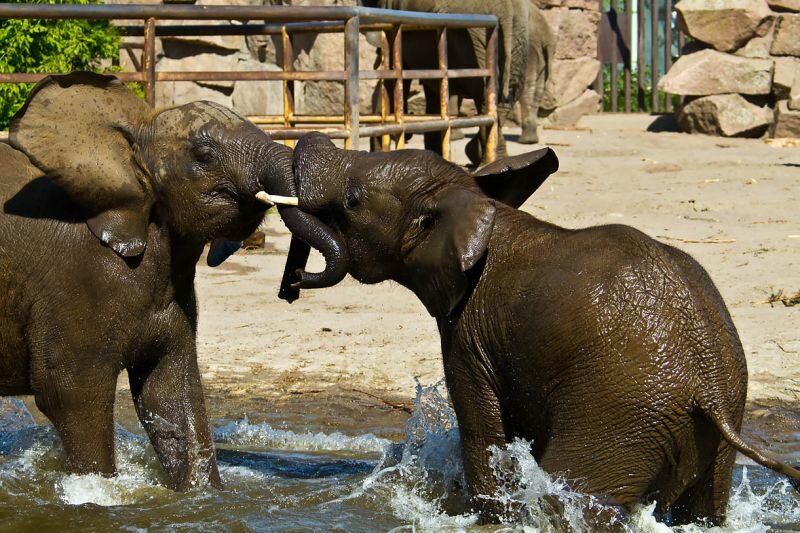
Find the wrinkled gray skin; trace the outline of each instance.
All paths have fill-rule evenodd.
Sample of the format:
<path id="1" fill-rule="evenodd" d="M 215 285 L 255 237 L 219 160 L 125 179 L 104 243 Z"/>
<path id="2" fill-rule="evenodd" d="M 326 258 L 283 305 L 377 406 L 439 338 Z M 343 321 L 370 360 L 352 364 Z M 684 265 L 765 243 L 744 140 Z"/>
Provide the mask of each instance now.
<path id="1" fill-rule="evenodd" d="M 526 73 L 529 45 L 529 0 L 494 0 L 490 2 L 483 0 L 360 0 L 361 6 L 434 13 L 490 14 L 497 16 L 500 28 L 498 44 L 499 58 L 498 66 L 499 78 L 497 101 L 498 121 L 501 127 L 514 104 L 521 96 Z M 448 30 L 448 65 L 450 69 L 485 68 L 486 29 L 477 28 L 466 30 Z M 404 32 L 403 45 L 403 69 L 438 69 L 436 32 L 424 32 Z M 486 114 L 485 83 L 484 78 L 452 78 L 449 83 L 450 93 L 475 100 L 476 108 Z M 439 80 L 422 80 L 426 102 L 426 113 L 439 115 L 440 110 L 440 91 Z M 483 158 L 487 129 L 482 127 L 480 134 L 467 145 L 466 153 L 474 164 L 480 163 Z M 441 154 L 442 142 L 442 132 L 430 132 L 425 134 L 425 148 Z M 505 145 L 500 127 L 498 141 L 498 154 L 505 155 Z M 387 80 L 387 86 L 391 101 L 393 95 L 392 83 Z M 405 82 L 404 95 L 408 95 L 410 80 Z"/>
<path id="2" fill-rule="evenodd" d="M 197 308 L 194 287 L 195 268 L 205 243 L 217 238 L 239 240 L 250 234 L 262 220 L 266 208 L 253 197 L 261 189 L 278 194 L 294 194 L 290 150 L 273 142 L 249 121 L 214 103 L 198 102 L 156 113 L 115 78 L 88 73 L 49 77 L 39 83 L 12 124 L 9 145 L 0 143 L 0 356 L 0 395 L 34 395 L 37 406 L 52 421 L 64 446 L 69 471 L 111 474 L 115 471 L 113 411 L 117 376 L 126 369 L 136 410 L 163 465 L 170 487 L 182 490 L 198 484 L 220 485 L 196 358 Z M 304 239 L 317 230 L 297 224 L 310 217 L 296 209 L 282 211 L 285 220 Z"/>
<path id="3" fill-rule="evenodd" d="M 675 525 L 707 518 L 718 524 L 724 521 L 736 450 L 797 480 L 799 472 L 762 455 L 739 437 L 746 392 L 747 370 L 740 340 L 720 295 L 702 267 L 687 254 L 652 239 L 629 226 L 613 225 L 569 231 L 516 209 L 559 165 L 549 148 L 497 162 L 472 175 L 430 153 L 411 150 L 389 153 L 346 152 L 335 148 L 323 135 L 313 134 L 300 140 L 293 155 L 301 208 L 315 214 L 341 236 L 350 255 L 350 273 L 363 284 L 392 280 L 413 291 L 438 323 L 446 381 L 460 427 L 465 473 L 475 506 L 483 521 L 496 521 L 502 514 L 501 506 L 477 495 L 494 495 L 498 485 L 490 467 L 488 446 L 501 446 L 517 437 L 532 441 L 532 454 L 544 470 L 565 476 L 579 490 L 596 495 L 623 513 L 639 502 L 656 500 L 659 513 L 671 510 Z"/>

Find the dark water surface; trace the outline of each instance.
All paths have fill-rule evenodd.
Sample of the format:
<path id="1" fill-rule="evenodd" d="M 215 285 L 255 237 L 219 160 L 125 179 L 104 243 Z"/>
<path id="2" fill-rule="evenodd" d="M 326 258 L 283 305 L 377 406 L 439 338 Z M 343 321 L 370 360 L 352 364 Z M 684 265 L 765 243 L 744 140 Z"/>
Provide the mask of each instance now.
<path id="1" fill-rule="evenodd" d="M 557 496 L 565 507 L 559 519 L 575 530 L 587 530 L 579 511 L 587 505 L 588 497 L 569 491 L 563 483 L 540 470 L 528 452 L 529 443 L 518 441 L 495 453 L 495 472 L 506 482 L 500 496 L 510 505 L 524 507 L 523 520 L 503 526 L 477 526 L 462 497 L 463 478 L 456 421 L 439 385 L 420 389 L 413 417 L 397 411 L 369 412 L 331 401 L 316 409 L 283 409 L 273 412 L 254 412 L 236 403 L 224 405 L 210 401 L 221 473 L 227 487 L 223 492 L 202 488 L 181 494 L 165 489 L 155 455 L 130 411 L 119 411 L 117 437 L 119 475 L 112 479 L 64 474 L 62 450 L 51 426 L 29 412 L 20 399 L 0 398 L 0 531 L 333 531 L 542 531 L 553 530 L 553 519 L 541 504 L 543 495 Z M 800 496 L 773 473 L 742 458 L 735 471 L 728 523 L 725 528 L 689 527 L 680 531 L 800 531 Z M 792 463 L 800 462 L 800 419 L 790 407 L 779 405 L 751 406 L 746 424 L 748 438 Z M 651 508 L 644 507 L 631 518 L 630 531 L 672 531 L 653 517 Z"/>

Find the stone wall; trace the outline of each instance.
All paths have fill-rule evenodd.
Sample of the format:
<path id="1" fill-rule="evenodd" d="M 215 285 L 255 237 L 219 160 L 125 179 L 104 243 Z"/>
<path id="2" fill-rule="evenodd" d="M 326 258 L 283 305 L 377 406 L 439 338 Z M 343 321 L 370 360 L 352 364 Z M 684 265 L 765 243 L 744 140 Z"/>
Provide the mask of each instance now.
<path id="1" fill-rule="evenodd" d="M 684 96 L 684 103 L 677 111 L 678 123 L 683 131 L 724 136 L 758 137 L 767 134 L 774 137 L 800 137 L 800 0 L 681 0 L 676 6 L 680 27 L 693 39 L 659 85 L 660 90 Z"/>

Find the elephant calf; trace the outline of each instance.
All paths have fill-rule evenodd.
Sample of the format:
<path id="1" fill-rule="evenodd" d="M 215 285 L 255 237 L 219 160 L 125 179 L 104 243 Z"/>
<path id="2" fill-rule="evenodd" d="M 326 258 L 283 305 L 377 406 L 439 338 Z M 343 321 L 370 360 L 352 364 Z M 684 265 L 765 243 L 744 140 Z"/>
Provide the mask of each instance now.
<path id="1" fill-rule="evenodd" d="M 52 421 L 65 448 L 68 468 L 73 472 L 112 474 L 115 470 L 113 409 L 118 374 L 126 369 L 137 412 L 174 489 L 185 489 L 197 483 L 220 484 L 196 359 L 197 308 L 194 287 L 195 267 L 206 243 L 214 239 L 209 262 L 221 262 L 231 251 L 224 239 L 241 240 L 261 222 L 267 207 L 255 197 L 262 188 L 279 195 L 295 194 L 290 150 L 276 143 L 248 121 L 216 103 L 200 102 L 156 112 L 113 77 L 87 73 L 75 73 L 48 77 L 37 85 L 11 125 L 9 144 L 0 145 L 0 395 L 34 394 L 37 406 Z M 282 207 L 280 215 L 297 236 L 331 256 L 324 240 L 327 230 L 314 228 L 314 218 L 292 207 Z M 283 297 L 292 298 L 288 286 Z"/>
<path id="2" fill-rule="evenodd" d="M 519 437 L 532 441 L 532 454 L 545 471 L 562 474 L 580 489 L 624 509 L 653 498 L 660 512 L 671 510 L 675 525 L 706 518 L 718 524 L 724 522 L 736 450 L 796 480 L 800 473 L 760 453 L 739 436 L 746 395 L 747 373 L 744 354 L 734 324 L 715 286 L 701 266 L 686 253 L 656 241 L 630 227 L 616 224 L 569 231 L 516 209 L 559 165 L 553 151 L 546 149 L 498 161 L 471 175 L 429 152 L 412 150 L 374 154 L 339 150 L 320 133 L 301 138 L 293 155 L 300 208 L 316 215 L 338 235 L 349 257 L 348 271 L 363 284 L 392 280 L 413 291 L 438 323 L 446 380 L 460 426 L 465 472 L 474 505 L 484 521 L 498 520 L 503 509 L 488 496 L 497 490 L 487 449 Z M 304 272 L 299 271 L 297 284 L 303 288 Z"/>

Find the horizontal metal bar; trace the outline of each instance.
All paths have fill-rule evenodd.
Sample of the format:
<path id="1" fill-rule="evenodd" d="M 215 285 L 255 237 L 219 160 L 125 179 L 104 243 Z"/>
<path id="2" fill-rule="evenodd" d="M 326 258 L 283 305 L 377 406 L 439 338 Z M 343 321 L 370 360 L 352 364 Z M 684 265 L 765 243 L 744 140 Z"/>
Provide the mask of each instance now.
<path id="1" fill-rule="evenodd" d="M 126 4 L 109 5 L 103 4 L 80 5 L 70 4 L 0 4 L 0 18 L 31 19 L 89 19 L 124 20 L 154 18 L 165 20 L 260 20 L 276 22 L 309 21 L 345 21 L 353 17 L 359 17 L 364 24 L 377 23 L 402 24 L 433 28 L 444 27 L 458 28 L 479 27 L 494 27 L 497 23 L 497 18 L 491 15 L 438 14 L 340 6 L 244 6 L 153 4 L 148 5 Z"/>
<path id="2" fill-rule="evenodd" d="M 490 125 L 494 123 L 493 117 L 482 115 L 479 116 L 446 120 L 428 120 L 416 122 L 404 122 L 404 124 L 389 124 L 383 125 L 362 127 L 360 132 L 362 137 L 371 137 L 389 134 L 418 133 L 433 131 L 443 131 L 448 128 L 456 129 Z"/>
<path id="3" fill-rule="evenodd" d="M 298 139 L 306 134 L 314 132 L 321 132 L 334 139 L 346 139 L 350 134 L 343 128 L 339 129 L 332 128 L 312 129 L 284 128 L 276 128 L 262 127 L 261 129 L 269 134 L 274 140 Z"/>
<path id="4" fill-rule="evenodd" d="M 326 22 L 314 22 L 251 24 L 223 25 L 204 24 L 190 25 L 162 24 L 156 28 L 156 37 L 179 37 L 231 35 L 237 36 L 256 35 L 280 35 L 285 25 L 288 33 L 339 33 L 344 31 L 344 23 L 337 21 L 328 21 Z M 117 26 L 120 31 L 128 36 L 142 36 L 144 31 L 143 26 L 137 25 Z M 360 27 L 362 33 L 374 31 L 390 31 L 393 26 L 389 24 L 372 24 Z"/>

